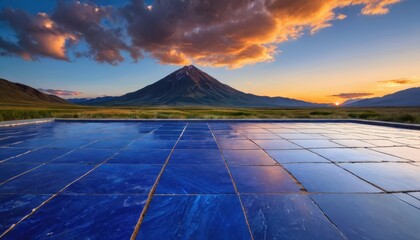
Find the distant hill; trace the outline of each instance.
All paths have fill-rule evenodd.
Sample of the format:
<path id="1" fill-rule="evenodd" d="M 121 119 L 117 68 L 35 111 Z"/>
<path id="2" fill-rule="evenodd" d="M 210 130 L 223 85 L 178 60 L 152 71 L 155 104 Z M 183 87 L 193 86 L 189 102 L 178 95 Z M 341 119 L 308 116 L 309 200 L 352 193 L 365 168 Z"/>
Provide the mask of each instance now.
<path id="1" fill-rule="evenodd" d="M 0 79 L 0 103 L 47 103 L 64 104 L 68 104 L 67 101 L 57 96 L 43 93 L 33 88 L 23 84 L 11 82 L 4 79 Z"/>
<path id="2" fill-rule="evenodd" d="M 79 104 L 92 105 L 127 106 L 211 106 L 234 107 L 309 107 L 326 106 L 288 98 L 278 97 L 259 96 L 242 92 L 222 83 L 194 66 L 190 65 L 182 68 L 174 72 L 162 79 L 137 91 L 133 92 L 117 97 L 110 97 L 98 98 L 79 103 Z"/>
<path id="3" fill-rule="evenodd" d="M 384 97 L 379 97 L 364 99 L 351 103 L 350 103 L 345 106 L 354 107 L 420 107 L 420 86 L 415 88 L 410 88 L 405 90 L 399 91 L 395 93 L 383 96 Z"/>
<path id="4" fill-rule="evenodd" d="M 68 103 L 69 102 L 71 103 L 78 104 L 83 103 L 89 101 L 104 101 L 115 97 L 105 96 L 105 97 L 89 98 L 70 98 L 66 99 Z"/>

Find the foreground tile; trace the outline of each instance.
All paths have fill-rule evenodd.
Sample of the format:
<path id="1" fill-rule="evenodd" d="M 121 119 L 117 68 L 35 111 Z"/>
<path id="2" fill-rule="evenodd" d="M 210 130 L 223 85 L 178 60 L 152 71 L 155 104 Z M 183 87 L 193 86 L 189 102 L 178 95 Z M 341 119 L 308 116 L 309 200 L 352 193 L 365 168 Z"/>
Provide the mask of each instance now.
<path id="1" fill-rule="evenodd" d="M 72 151 L 72 149 L 62 148 L 42 148 L 37 150 L 36 150 L 19 156 L 8 160 L 7 162 L 10 163 L 44 163 L 48 162 L 65 154 L 71 151 Z"/>
<path id="2" fill-rule="evenodd" d="M 398 157 L 415 161 L 420 161 L 420 149 L 409 147 L 385 147 L 381 148 L 374 148 L 374 150 L 385 153 L 393 155 Z"/>
<path id="3" fill-rule="evenodd" d="M 46 195 L 38 195 L 22 194 L 24 195 L 16 194 L 0 194 L 0 235 L 5 231 L 12 225 L 18 222 L 22 218 L 28 214 L 31 213 L 32 209 L 36 208 L 38 206 L 50 196 Z"/>
<path id="4" fill-rule="evenodd" d="M 370 144 L 370 143 L 359 140 L 334 140 L 332 141 L 346 147 L 374 147 L 375 145 Z"/>
<path id="5" fill-rule="evenodd" d="M 5 160 L 16 156 L 22 154 L 31 150 L 32 149 L 26 148 L 0 148 L 0 162 Z"/>
<path id="6" fill-rule="evenodd" d="M 121 151 L 110 159 L 107 163 L 112 164 L 164 164 L 168 157 L 171 151 L 170 149 L 138 149 L 134 150 L 133 148 L 129 150 L 125 150 Z"/>
<path id="7" fill-rule="evenodd" d="M 60 157 L 55 159 L 48 163 L 65 163 L 86 164 L 98 164 L 104 161 L 109 158 L 114 154 L 116 153 L 116 150 L 96 149 L 77 149 L 73 151 Z"/>
<path id="8" fill-rule="evenodd" d="M 381 190 L 362 180 L 341 168 L 333 164 L 323 163 L 303 163 L 301 164 L 284 164 L 284 167 L 310 192 L 335 193 L 344 193 L 357 192 L 361 193 L 368 192 L 381 192 Z"/>
<path id="9" fill-rule="evenodd" d="M 222 139 L 217 141 L 221 149 L 255 149 L 260 149 L 260 147 L 254 143 L 249 140 L 240 140 Z"/>
<path id="10" fill-rule="evenodd" d="M 86 146 L 84 146 L 84 148 L 103 149 L 120 149 L 125 148 L 128 144 L 132 142 L 132 140 L 114 139 L 116 140 L 99 140 L 90 144 Z"/>
<path id="11" fill-rule="evenodd" d="M 177 149 L 218 149 L 218 147 L 215 140 L 181 140 L 177 143 L 176 148 Z"/>
<path id="12" fill-rule="evenodd" d="M 345 239 L 338 230 L 325 216 L 307 195 L 299 194 L 283 194 L 281 195 L 241 195 L 241 196 L 254 239 L 341 239 Z"/>
<path id="13" fill-rule="evenodd" d="M 339 148 L 344 146 L 334 143 L 328 140 L 292 140 L 290 141 L 296 144 L 305 148 Z"/>
<path id="14" fill-rule="evenodd" d="M 111 196 L 107 195 L 101 196 L 86 196 L 88 195 L 71 196 L 59 195 L 42 207 L 30 217 L 19 224 L 10 232 L 5 237 L 5 239 L 104 239 L 129 239 L 133 231 L 146 200 L 146 196 L 136 195 L 138 196 Z"/>
<path id="15" fill-rule="evenodd" d="M 40 194 L 53 194 L 57 192 L 70 183 L 90 170 L 93 166 L 85 165 L 71 165 L 57 164 L 55 165 L 45 165 L 38 168 L 34 170 L 9 181 L 2 185 L 0 185 L 0 193 L 17 193 Z"/>
<path id="16" fill-rule="evenodd" d="M 313 151 L 322 156 L 334 162 L 371 162 L 394 161 L 404 161 L 404 159 L 399 158 L 395 157 L 382 153 L 381 153 L 368 149 L 361 148 L 357 149 L 333 148 L 329 149 L 313 149 Z"/>
<path id="17" fill-rule="evenodd" d="M 40 165 L 38 164 L 0 164 L 0 183 L 15 176 L 25 172 L 38 166 Z"/>
<path id="18" fill-rule="evenodd" d="M 240 193 L 279 193 L 300 192 L 300 186 L 296 182 L 282 167 L 278 166 L 231 166 L 230 168 L 233 178 Z"/>
<path id="19" fill-rule="evenodd" d="M 348 239 L 418 239 L 420 235 L 420 210 L 415 208 L 392 195 L 388 194 L 320 194 L 311 196 L 322 210 L 329 218 L 341 231 Z"/>
<path id="20" fill-rule="evenodd" d="M 340 165 L 358 176 L 388 191 L 407 191 L 420 190 L 420 167 L 411 164 L 405 163 L 344 163 Z"/>
<path id="21" fill-rule="evenodd" d="M 273 159 L 262 150 L 223 150 L 223 153 L 226 160 L 229 165 L 275 165 L 276 163 Z"/>
<path id="22" fill-rule="evenodd" d="M 158 165 L 141 165 L 119 164 L 105 164 L 100 166 L 89 174 L 84 177 L 73 184 L 64 192 L 67 194 L 73 193 L 96 194 L 148 194 L 152 187 L 158 175 L 161 170 L 162 166 Z"/>
<path id="23" fill-rule="evenodd" d="M 212 193 L 235 193 L 232 181 L 225 165 L 167 165 L 157 187 L 156 193 L 161 194 L 189 194 Z"/>
<path id="24" fill-rule="evenodd" d="M 169 163 L 170 164 L 225 164 L 225 162 L 222 157 L 220 150 L 212 149 L 203 150 L 199 149 L 175 149 L 170 158 Z"/>
<path id="25" fill-rule="evenodd" d="M 255 140 L 255 143 L 259 145 L 262 148 L 267 150 L 272 149 L 298 149 L 303 148 L 286 140 Z"/>
<path id="26" fill-rule="evenodd" d="M 420 200 L 420 192 L 410 192 L 412 193 L 407 193 L 410 195 L 414 197 L 419 200 Z"/>
<path id="27" fill-rule="evenodd" d="M 279 163 L 294 163 L 313 162 L 320 162 L 331 163 L 328 160 L 314 153 L 307 150 L 268 150 L 267 153 L 272 157 Z"/>
<path id="28" fill-rule="evenodd" d="M 250 239 L 250 234 L 246 224 L 244 215 L 237 195 L 196 195 L 194 196 L 154 196 L 138 233 L 137 239 Z"/>
<path id="29" fill-rule="evenodd" d="M 403 201 L 419 209 L 420 209 L 420 200 L 414 197 L 413 196 L 406 193 L 394 193 L 396 194 L 391 194 Z"/>

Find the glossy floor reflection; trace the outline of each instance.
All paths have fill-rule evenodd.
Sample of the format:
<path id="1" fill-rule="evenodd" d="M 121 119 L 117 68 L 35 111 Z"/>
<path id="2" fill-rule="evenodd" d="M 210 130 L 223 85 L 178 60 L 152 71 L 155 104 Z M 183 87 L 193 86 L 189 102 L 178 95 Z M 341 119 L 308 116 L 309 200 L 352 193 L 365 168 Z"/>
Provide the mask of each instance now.
<path id="1" fill-rule="evenodd" d="M 309 123 L 178 121 L 58 121 L 49 123 L 0 128 L 0 238 L 9 239 L 128 239 L 132 237 L 136 239 L 420 239 L 420 131 L 349 123 Z"/>

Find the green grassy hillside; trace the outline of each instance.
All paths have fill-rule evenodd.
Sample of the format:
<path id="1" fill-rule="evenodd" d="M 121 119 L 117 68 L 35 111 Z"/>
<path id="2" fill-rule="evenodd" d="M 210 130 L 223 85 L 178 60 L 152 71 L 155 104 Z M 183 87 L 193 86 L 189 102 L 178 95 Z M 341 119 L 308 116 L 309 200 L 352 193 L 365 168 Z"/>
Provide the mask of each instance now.
<path id="1" fill-rule="evenodd" d="M 420 123 L 420 108 L 330 108 L 308 109 L 283 109 L 217 108 L 149 108 L 127 107 L 90 107 L 74 105 L 70 105 L 64 106 L 60 104 L 33 104 L 29 105 L 0 103 L 0 121 L 39 118 L 112 118 L 155 119 L 281 119 L 296 118 L 301 119 L 305 118 L 314 119 L 347 119 L 351 118 L 377 120 L 410 123 Z"/>

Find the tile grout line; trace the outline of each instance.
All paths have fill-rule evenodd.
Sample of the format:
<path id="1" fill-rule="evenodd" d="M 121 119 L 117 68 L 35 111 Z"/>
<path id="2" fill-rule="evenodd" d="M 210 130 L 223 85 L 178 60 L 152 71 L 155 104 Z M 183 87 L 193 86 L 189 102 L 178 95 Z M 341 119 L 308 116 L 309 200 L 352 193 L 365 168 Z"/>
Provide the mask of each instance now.
<path id="1" fill-rule="evenodd" d="M 57 196 L 63 192 L 70 186 L 81 179 L 95 170 L 99 167 L 106 163 L 106 162 L 117 154 L 120 150 L 116 150 L 118 151 L 102 162 L 96 165 L 91 169 L 66 185 L 57 192 L 52 195 L 35 208 L 28 214 L 23 217 L 16 223 L 12 225 L 4 232 L 0 235 L 0 238 L 2 238 L 8 233 L 14 229 L 17 225 L 31 216 L 36 212 L 43 206 L 49 202 Z"/>
<path id="2" fill-rule="evenodd" d="M 311 199 L 311 200 L 318 208 L 329 222 L 334 226 L 344 239 L 348 239 L 344 233 L 342 231 L 332 220 L 316 202 L 311 196 L 311 194 L 308 194 L 309 199 Z"/>
<path id="3" fill-rule="evenodd" d="M 187 128 L 188 124 L 187 122 L 184 128 L 179 137 L 175 143 L 164 164 L 153 185 L 149 193 L 144 207 L 143 208 L 132 234 L 130 238 L 130 240 L 135 240 L 139 232 L 141 226 L 144 220 L 144 218 L 146 214 L 158 185 L 159 182 L 161 177 L 162 176 L 165 169 L 168 164 L 170 158 L 182 136 Z"/>
<path id="4" fill-rule="evenodd" d="M 287 172 L 288 172 L 291 177 L 300 185 L 302 190 L 315 205 L 322 213 L 326 218 L 334 227 L 340 234 L 343 238 L 344 239 L 348 239 L 340 229 L 327 215 L 313 199 L 311 196 L 311 194 L 296 177 L 283 166 L 284 165 L 279 163 L 282 168 Z M 271 157 L 272 156 L 268 154 L 265 149 L 261 148 L 264 152 Z M 303 147 L 298 144 L 295 144 L 301 147 Z M 321 156 L 319 156 L 325 159 L 327 159 Z M 304 148 L 302 148 L 306 150 L 308 149 Z M 271 132 L 270 130 L 266 129 L 267 130 Z M 287 139 L 284 140 L 288 141 Z M 273 160 L 275 159 L 273 158 L 272 158 Z M 250 141 L 252 141 L 251 139 Z"/>
<path id="5" fill-rule="evenodd" d="M 224 156 L 222 149 L 221 149 L 215 136 L 212 129 L 209 124 L 208 122 L 207 125 L 212 135 L 215 142 L 218 147 L 220 153 L 225 163 L 225 165 L 227 169 L 235 190 L 236 194 L 237 198 L 238 197 L 242 211 L 244 215 L 245 220 L 250 236 L 252 240 L 254 240 L 254 238 L 249 222 L 240 194 L 238 190 L 235 182 L 232 175 L 228 164 Z"/>
<path id="6" fill-rule="evenodd" d="M 12 225 L 4 232 L 0 235 L 0 238 L 2 238 L 8 233 L 14 229 L 17 225 L 31 216 L 43 206 L 49 202 L 54 198 L 63 192 L 70 186 L 73 184 L 86 176 L 104 164 L 115 156 L 122 150 L 126 148 L 129 144 L 126 147 L 118 149 L 114 149 L 117 151 L 115 153 L 100 163 L 96 165 L 93 165 L 93 168 L 88 171 L 77 178 L 65 186 L 57 192 L 49 197 L 39 205 L 35 208 L 33 208 L 31 212 L 23 217 L 16 223 Z M 75 148 L 71 151 L 53 159 L 53 160 L 57 159 L 62 156 L 66 155 L 78 149 L 81 149 L 86 146 L 98 141 L 99 140 L 96 140 L 91 142 L 76 148 Z M 39 167 L 46 165 L 48 162 L 41 164 Z M 46 147 L 44 146 L 37 149 L 43 148 Z M 31 171 L 35 169 L 32 169 L 28 171 Z M 49 195 L 51 194 L 46 194 Z"/>
<path id="7" fill-rule="evenodd" d="M 87 146 L 85 145 L 84 145 L 77 148 L 75 148 L 70 151 L 52 159 L 50 161 L 41 163 L 27 163 L 23 162 L 17 163 L 12 163 L 13 164 L 39 164 L 39 165 L 25 171 L 10 178 L 9 178 L 2 182 L 0 182 L 0 186 L 8 182 L 25 174 L 35 170 L 43 166 L 48 164 L 53 161 L 61 157 L 71 153 L 77 150 L 77 149 L 81 149 L 83 146 Z M 28 151 L 24 153 L 8 159 L 6 160 L 5 161 L 19 157 L 30 153 L 36 151 L 40 149 L 47 148 L 47 146 L 52 144 L 52 143 L 47 145 L 39 147 L 31 151 Z M 5 163 L 4 162 L 0 162 L 0 163 L 5 164 Z M 6 163 L 6 164 L 10 164 L 10 163 Z"/>

